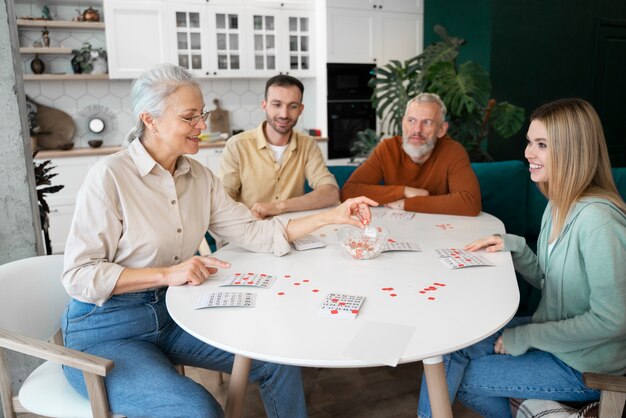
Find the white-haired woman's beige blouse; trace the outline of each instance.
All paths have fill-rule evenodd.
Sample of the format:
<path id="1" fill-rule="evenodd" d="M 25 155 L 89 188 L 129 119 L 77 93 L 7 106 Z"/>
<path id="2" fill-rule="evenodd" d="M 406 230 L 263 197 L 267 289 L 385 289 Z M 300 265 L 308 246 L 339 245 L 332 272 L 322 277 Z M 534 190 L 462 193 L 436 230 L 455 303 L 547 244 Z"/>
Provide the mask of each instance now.
<path id="1" fill-rule="evenodd" d="M 123 268 L 167 267 L 181 262 L 195 255 L 207 229 L 219 237 L 253 251 L 266 252 L 282 255 L 290 251 L 285 232 L 285 223 L 279 218 L 263 221 L 255 220 L 244 205 L 235 202 L 226 194 L 220 181 L 210 170 L 195 160 L 183 156 L 178 159 L 175 173 L 172 175 L 153 160 L 139 140 L 134 140 L 128 148 L 98 161 L 90 171 L 77 197 L 76 208 L 65 250 L 65 264 L 62 281 L 69 295 L 79 301 L 101 305 L 110 297 Z"/>

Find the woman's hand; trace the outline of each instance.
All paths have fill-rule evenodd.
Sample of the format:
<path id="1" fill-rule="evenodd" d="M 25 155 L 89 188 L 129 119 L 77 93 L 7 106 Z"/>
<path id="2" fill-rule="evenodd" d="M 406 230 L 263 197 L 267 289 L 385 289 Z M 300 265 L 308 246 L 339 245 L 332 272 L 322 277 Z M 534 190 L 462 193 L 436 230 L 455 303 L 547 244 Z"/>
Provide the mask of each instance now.
<path id="1" fill-rule="evenodd" d="M 497 354 L 509 354 L 504 347 L 503 341 L 503 337 L 501 335 L 496 341 L 494 345 L 494 352 Z"/>
<path id="2" fill-rule="evenodd" d="M 371 212 L 369 208 L 371 206 L 378 206 L 378 203 L 366 197 L 362 196 L 360 197 L 348 199 L 340 205 L 331 210 L 334 218 L 332 223 L 341 224 L 349 224 L 363 228 L 371 222 Z"/>
<path id="3" fill-rule="evenodd" d="M 471 251 L 477 251 L 484 248 L 486 252 L 496 252 L 504 250 L 504 242 L 501 236 L 496 234 L 485 238 L 479 239 L 465 246 L 464 250 Z"/>
<path id="4" fill-rule="evenodd" d="M 167 283 L 169 286 L 184 285 L 182 284 L 198 285 L 202 283 L 211 275 L 216 273 L 218 268 L 230 268 L 230 263 L 208 256 L 195 256 L 179 264 L 166 268 L 166 273 Z"/>

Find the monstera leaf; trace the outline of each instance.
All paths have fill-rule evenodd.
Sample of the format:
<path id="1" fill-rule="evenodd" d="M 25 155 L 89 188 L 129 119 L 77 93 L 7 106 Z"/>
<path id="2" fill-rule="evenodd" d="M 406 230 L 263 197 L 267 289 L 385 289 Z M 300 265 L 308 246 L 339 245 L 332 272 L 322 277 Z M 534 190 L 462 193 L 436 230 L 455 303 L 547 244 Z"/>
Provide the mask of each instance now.
<path id="1" fill-rule="evenodd" d="M 485 107 L 489 99 L 491 91 L 491 85 L 488 74 L 476 63 L 469 61 L 464 63 L 459 67 L 458 71 L 451 62 L 440 62 L 430 67 L 427 77 L 430 82 L 429 91 L 438 94 L 446 104 L 452 114 L 472 113 L 477 109 Z"/>
<path id="2" fill-rule="evenodd" d="M 419 65 L 421 70 L 418 75 L 416 81 L 422 90 L 424 86 L 424 78 L 429 72 L 431 67 L 441 62 L 448 62 L 453 63 L 459 55 L 459 47 L 465 43 L 464 39 L 449 36 L 445 28 L 440 25 L 435 25 L 434 30 L 443 40 L 427 46 L 422 53 L 416 57 L 407 61 L 407 65 L 410 69 L 412 65 Z"/>
<path id="3" fill-rule="evenodd" d="M 388 132 L 393 135 L 397 134 L 401 132 L 401 122 L 407 101 L 417 93 L 415 82 L 410 82 L 411 77 L 408 76 L 407 65 L 395 60 L 382 67 L 376 69 L 376 76 L 370 80 L 369 84 L 373 89 L 372 101 L 378 116 L 381 120 L 381 125 L 384 131 Z"/>
<path id="4" fill-rule="evenodd" d="M 500 102 L 495 105 L 491 114 L 491 122 L 494 130 L 504 138 L 510 137 L 519 131 L 524 123 L 525 113 L 524 109 L 511 104 L 507 102 Z"/>

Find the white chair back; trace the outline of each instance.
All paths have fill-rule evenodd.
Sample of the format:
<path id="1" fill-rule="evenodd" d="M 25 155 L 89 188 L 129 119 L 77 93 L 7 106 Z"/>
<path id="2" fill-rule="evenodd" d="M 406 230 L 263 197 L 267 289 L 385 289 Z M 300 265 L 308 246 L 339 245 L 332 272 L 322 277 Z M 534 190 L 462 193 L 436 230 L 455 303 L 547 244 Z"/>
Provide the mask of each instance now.
<path id="1" fill-rule="evenodd" d="M 0 328 L 34 338 L 42 340 L 48 340 L 59 330 L 61 316 L 70 298 L 61 283 L 61 276 L 63 268 L 63 255 L 49 255 L 27 258 L 0 265 Z"/>

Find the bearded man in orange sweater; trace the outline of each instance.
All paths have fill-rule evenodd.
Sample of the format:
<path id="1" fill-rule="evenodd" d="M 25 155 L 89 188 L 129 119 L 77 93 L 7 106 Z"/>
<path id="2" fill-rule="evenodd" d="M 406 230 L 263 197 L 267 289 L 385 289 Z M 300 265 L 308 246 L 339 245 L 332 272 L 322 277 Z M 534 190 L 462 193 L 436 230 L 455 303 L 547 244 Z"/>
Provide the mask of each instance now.
<path id="1" fill-rule="evenodd" d="M 408 102 L 402 124 L 403 135 L 385 139 L 378 144 L 369 158 L 358 167 L 344 185 L 341 195 L 342 200 L 363 195 L 391 208 L 417 212 L 472 216 L 477 216 L 481 210 L 481 200 L 479 183 L 470 165 L 469 157 L 463 146 L 446 134 L 449 125 L 445 120 L 446 106 L 437 94 L 422 93 Z"/>

